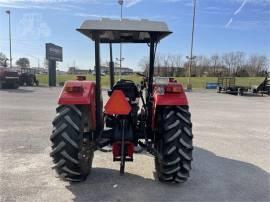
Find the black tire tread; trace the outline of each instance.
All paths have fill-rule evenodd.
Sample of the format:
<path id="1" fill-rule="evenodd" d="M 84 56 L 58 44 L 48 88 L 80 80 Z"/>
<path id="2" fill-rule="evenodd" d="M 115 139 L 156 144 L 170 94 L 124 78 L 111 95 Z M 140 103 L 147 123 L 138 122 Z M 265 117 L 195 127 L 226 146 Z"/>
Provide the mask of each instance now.
<path id="1" fill-rule="evenodd" d="M 158 121 L 163 124 L 157 124 L 162 127 L 158 129 L 160 130 L 159 139 L 157 145 L 158 154 L 155 159 L 156 172 L 160 181 L 171 183 L 183 183 L 188 179 L 191 168 L 191 161 L 193 160 L 192 153 L 193 148 L 192 139 L 193 139 L 192 130 L 191 116 L 188 106 L 179 106 L 175 107 L 165 107 L 160 110 L 160 118 Z"/>
<path id="2" fill-rule="evenodd" d="M 50 154 L 53 159 L 54 164 L 53 169 L 55 169 L 61 179 L 69 181 L 77 182 L 85 180 L 88 174 L 81 171 L 78 155 L 79 153 L 80 138 L 81 119 L 82 114 L 78 106 L 72 105 L 61 105 L 56 108 L 57 115 L 53 122 L 54 129 L 50 138 L 52 145 L 52 151 Z"/>

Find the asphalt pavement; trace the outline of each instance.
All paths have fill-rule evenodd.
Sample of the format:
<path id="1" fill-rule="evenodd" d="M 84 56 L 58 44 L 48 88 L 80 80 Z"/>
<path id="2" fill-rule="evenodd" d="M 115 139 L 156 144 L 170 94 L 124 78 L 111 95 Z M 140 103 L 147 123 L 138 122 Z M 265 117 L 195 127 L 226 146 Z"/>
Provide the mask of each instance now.
<path id="1" fill-rule="evenodd" d="M 55 172 L 51 169 L 52 163 L 50 156 L 50 143 L 49 139 L 52 129 L 51 122 L 55 115 L 55 108 L 61 88 L 31 87 L 23 87 L 17 90 L 0 90 L 0 201 L 126 201 L 255 201 L 266 202 L 270 200 L 270 97 L 250 96 L 235 96 L 206 91 L 188 93 L 192 115 L 194 139 L 194 159 L 192 166 L 191 176 L 188 182 L 178 185 L 171 185 L 163 184 L 155 179 L 154 161 L 151 155 L 136 153 L 134 163 L 127 163 L 125 176 L 119 176 L 119 162 L 113 162 L 111 153 L 96 152 L 95 154 L 92 172 L 86 181 L 81 183 L 72 183 L 64 182 L 57 178 Z M 106 100 L 106 92 L 103 99 Z"/>

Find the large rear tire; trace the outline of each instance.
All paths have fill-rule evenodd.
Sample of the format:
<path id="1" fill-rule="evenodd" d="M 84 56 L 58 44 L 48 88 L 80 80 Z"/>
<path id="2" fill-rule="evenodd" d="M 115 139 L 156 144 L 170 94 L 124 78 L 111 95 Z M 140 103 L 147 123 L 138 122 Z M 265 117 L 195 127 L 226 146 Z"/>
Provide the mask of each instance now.
<path id="1" fill-rule="evenodd" d="M 54 168 L 61 178 L 68 181 L 77 181 L 77 182 L 85 180 L 90 172 L 92 167 L 92 163 L 94 154 L 94 149 L 90 150 L 89 157 L 86 163 L 81 161 L 80 155 L 83 135 L 82 131 L 83 126 L 82 122 L 84 114 L 82 108 L 74 105 L 62 105 L 57 108 L 57 115 L 53 122 L 54 129 L 50 139 L 52 143 L 52 151 L 50 154 L 53 159 L 54 164 Z"/>
<path id="2" fill-rule="evenodd" d="M 34 80 L 31 76 L 29 79 L 28 77 L 27 86 L 33 86 L 34 84 Z"/>
<path id="3" fill-rule="evenodd" d="M 192 154 L 193 148 L 192 139 L 193 139 L 191 117 L 188 106 L 179 106 L 175 107 L 165 107 L 160 109 L 157 124 L 159 127 L 159 133 L 157 134 L 156 147 L 158 154 L 155 159 L 155 164 L 157 175 L 159 180 L 163 182 L 176 183 L 183 183 L 188 179 L 191 168 Z"/>

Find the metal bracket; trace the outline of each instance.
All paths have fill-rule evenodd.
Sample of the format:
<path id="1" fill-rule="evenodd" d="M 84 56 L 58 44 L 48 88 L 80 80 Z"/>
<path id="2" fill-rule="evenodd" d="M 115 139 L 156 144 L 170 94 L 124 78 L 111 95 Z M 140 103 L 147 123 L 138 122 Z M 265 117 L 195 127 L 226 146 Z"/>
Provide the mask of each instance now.
<path id="1" fill-rule="evenodd" d="M 80 144 L 80 151 L 78 155 L 79 161 L 80 166 L 83 173 L 88 173 L 89 167 L 93 158 L 96 145 L 94 141 L 90 141 L 90 137 L 87 132 L 87 135 L 83 134 L 83 137 Z"/>

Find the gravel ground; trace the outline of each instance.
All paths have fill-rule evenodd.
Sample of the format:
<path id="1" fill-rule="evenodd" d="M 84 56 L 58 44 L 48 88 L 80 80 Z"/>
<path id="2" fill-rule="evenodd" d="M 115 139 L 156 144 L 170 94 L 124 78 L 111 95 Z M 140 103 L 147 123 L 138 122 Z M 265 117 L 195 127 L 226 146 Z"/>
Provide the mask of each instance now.
<path id="1" fill-rule="evenodd" d="M 194 153 L 193 169 L 191 173 L 191 177 L 187 183 L 175 186 L 159 183 L 154 177 L 154 167 L 153 156 L 142 154 L 136 154 L 134 163 L 127 163 L 126 173 L 124 177 L 119 176 L 119 163 L 112 162 L 112 154 L 96 152 L 92 172 L 87 181 L 77 184 L 72 184 L 59 180 L 51 169 L 52 163 L 49 156 L 50 148 L 49 136 L 52 129 L 51 122 L 55 115 L 55 108 L 60 88 L 36 88 L 27 87 L 16 90 L 0 90 L 0 201 L 145 201 L 270 201 L 270 113 L 270 97 L 247 96 L 243 97 L 221 94 L 217 94 L 213 92 L 198 92 L 188 93 L 192 115 L 195 148 Z"/>

